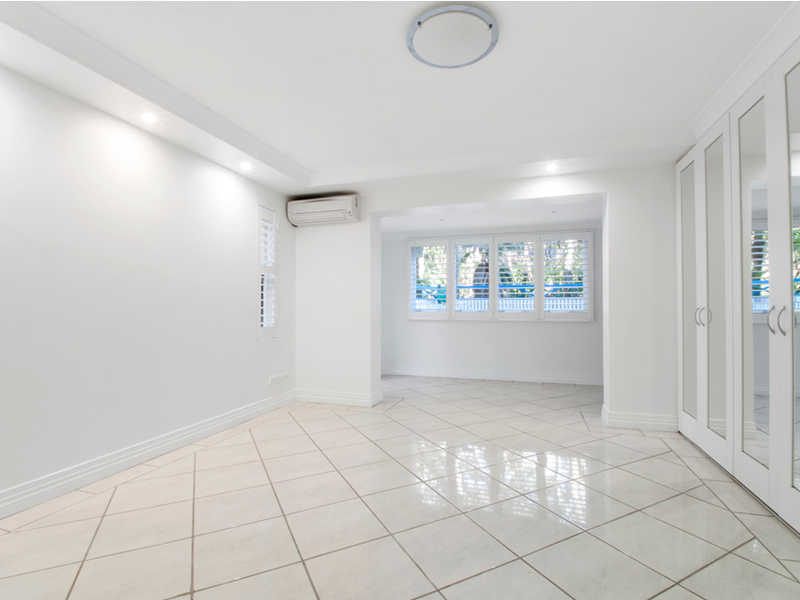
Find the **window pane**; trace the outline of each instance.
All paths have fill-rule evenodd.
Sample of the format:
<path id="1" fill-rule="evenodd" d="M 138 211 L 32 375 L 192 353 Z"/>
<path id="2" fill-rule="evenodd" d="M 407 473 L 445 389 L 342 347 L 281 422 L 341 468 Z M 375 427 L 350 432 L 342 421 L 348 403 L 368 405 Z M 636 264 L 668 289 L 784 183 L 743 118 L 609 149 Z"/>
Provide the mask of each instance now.
<path id="1" fill-rule="evenodd" d="M 506 242 L 498 244 L 498 278 L 499 282 L 498 307 L 499 312 L 535 312 L 535 296 L 534 292 L 535 276 L 534 268 L 535 264 L 535 242 L 528 241 L 524 242 Z"/>
<path id="2" fill-rule="evenodd" d="M 275 296 L 275 280 L 273 274 L 261 274 L 261 281 L 260 306 L 260 325 L 262 328 L 274 326 L 276 317 Z"/>
<path id="3" fill-rule="evenodd" d="M 583 239 L 545 240 L 543 244 L 544 272 L 544 311 L 565 313 L 580 312 L 588 312 L 588 239 Z"/>
<path id="4" fill-rule="evenodd" d="M 456 270 L 457 274 L 455 308 L 456 312 L 489 312 L 489 244 L 470 244 L 468 245 L 455 245 L 454 249 L 456 261 Z"/>
<path id="5" fill-rule="evenodd" d="M 445 312 L 447 308 L 447 248 L 444 244 L 435 246 L 411 246 L 411 312 Z"/>

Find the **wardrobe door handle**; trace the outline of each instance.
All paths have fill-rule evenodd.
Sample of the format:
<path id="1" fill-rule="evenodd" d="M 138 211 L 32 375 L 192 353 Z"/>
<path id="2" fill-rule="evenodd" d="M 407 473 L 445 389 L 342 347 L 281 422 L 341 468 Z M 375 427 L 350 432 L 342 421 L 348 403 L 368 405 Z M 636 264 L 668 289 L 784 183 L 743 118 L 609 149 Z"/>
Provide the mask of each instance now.
<path id="1" fill-rule="evenodd" d="M 708 311 L 708 325 L 709 323 L 709 326 L 712 321 L 712 316 L 713 318 L 712 312 L 709 308 Z"/>
<path id="2" fill-rule="evenodd" d="M 781 318 L 783 314 L 787 309 L 785 305 L 779 313 L 776 321 L 779 329 L 780 329 L 781 333 L 785 336 L 787 335 L 787 331 L 782 327 L 781 322 Z"/>
<path id="3" fill-rule="evenodd" d="M 700 310 L 700 312 L 698 316 L 701 325 L 704 326 L 707 324 L 702 321 L 702 314 L 705 309 L 705 307 L 701 307 Z"/>
<path id="4" fill-rule="evenodd" d="M 700 326 L 700 322 L 698 320 L 698 313 L 700 309 L 700 307 L 698 307 L 695 311 L 694 315 L 694 319 L 696 323 L 697 326 Z"/>
<path id="5" fill-rule="evenodd" d="M 767 316 L 767 323 L 768 327 L 772 334 L 776 334 L 776 330 L 772 327 L 770 320 L 772 313 L 772 312 L 776 310 L 776 306 L 772 306 Z"/>

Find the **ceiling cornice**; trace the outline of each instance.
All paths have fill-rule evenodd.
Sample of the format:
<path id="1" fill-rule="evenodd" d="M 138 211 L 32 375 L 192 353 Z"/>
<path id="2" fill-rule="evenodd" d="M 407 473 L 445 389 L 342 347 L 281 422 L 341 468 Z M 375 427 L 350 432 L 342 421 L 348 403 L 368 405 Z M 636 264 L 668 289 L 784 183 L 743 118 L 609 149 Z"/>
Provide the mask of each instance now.
<path id="1" fill-rule="evenodd" d="M 722 115 L 730 109 L 734 104 L 789 48 L 797 40 L 800 29 L 800 2 L 791 2 L 785 13 L 762 40 L 693 120 L 690 126 L 697 140 L 712 127 Z"/>

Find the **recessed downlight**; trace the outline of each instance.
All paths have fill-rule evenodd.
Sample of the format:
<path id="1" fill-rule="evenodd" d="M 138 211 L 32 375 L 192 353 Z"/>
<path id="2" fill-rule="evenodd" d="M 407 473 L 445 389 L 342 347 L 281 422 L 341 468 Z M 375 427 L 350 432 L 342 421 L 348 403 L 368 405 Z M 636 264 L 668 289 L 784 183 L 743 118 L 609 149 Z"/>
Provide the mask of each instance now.
<path id="1" fill-rule="evenodd" d="M 246 171 L 248 171 L 252 168 L 252 164 L 248 162 L 242 162 L 240 165 L 241 170 Z"/>
<path id="2" fill-rule="evenodd" d="M 154 123 L 158 120 L 154 114 L 147 112 L 149 113 L 144 113 L 141 118 L 147 123 Z"/>
<path id="3" fill-rule="evenodd" d="M 552 163 L 551 163 L 546 166 L 546 170 L 551 173 L 556 171 L 558 167 L 557 166 L 556 164 Z"/>

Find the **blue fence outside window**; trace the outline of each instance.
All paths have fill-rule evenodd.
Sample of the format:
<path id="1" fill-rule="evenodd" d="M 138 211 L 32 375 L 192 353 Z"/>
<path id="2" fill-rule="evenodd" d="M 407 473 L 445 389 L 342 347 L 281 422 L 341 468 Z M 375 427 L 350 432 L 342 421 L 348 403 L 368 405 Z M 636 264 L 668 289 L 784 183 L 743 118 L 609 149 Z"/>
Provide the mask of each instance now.
<path id="1" fill-rule="evenodd" d="M 769 286 L 769 280 L 765 279 L 751 279 L 752 299 L 752 313 L 767 313 L 770 309 Z M 800 293 L 795 293 L 793 302 L 795 311 L 800 311 Z M 796 291 L 800 283 L 800 278 L 794 278 L 794 283 Z"/>
<path id="2" fill-rule="evenodd" d="M 588 310 L 588 298 L 582 284 L 560 284 L 558 285 L 547 285 L 544 297 L 544 312 L 584 312 Z M 535 301 L 534 284 L 504 284 L 499 286 L 498 308 L 499 312 L 531 312 L 535 310 Z M 489 285 L 479 285 L 477 286 L 456 286 L 455 310 L 461 312 L 489 312 Z M 446 291 L 445 287 L 416 286 L 411 309 L 416 312 L 429 312 L 444 311 L 446 304 Z M 458 297 L 461 290 L 471 290 L 473 297 L 463 298 Z"/>

